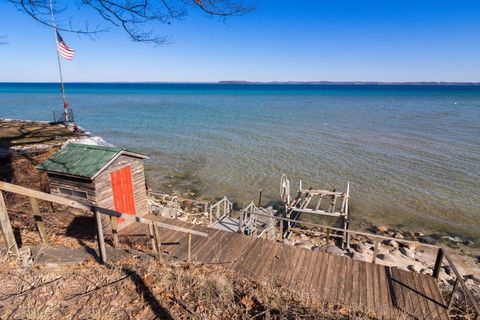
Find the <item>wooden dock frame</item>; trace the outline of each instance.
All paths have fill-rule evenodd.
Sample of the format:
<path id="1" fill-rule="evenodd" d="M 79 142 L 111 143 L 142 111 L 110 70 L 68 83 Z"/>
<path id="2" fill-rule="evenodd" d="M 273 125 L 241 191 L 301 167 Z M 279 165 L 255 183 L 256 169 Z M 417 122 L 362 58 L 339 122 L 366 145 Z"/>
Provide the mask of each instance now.
<path id="1" fill-rule="evenodd" d="M 287 222 L 285 227 L 282 231 L 284 237 L 287 235 L 299 214 L 303 213 L 310 214 L 341 218 L 343 225 L 343 237 L 342 248 L 349 248 L 349 235 L 348 231 L 350 222 L 349 204 L 350 190 L 350 182 L 347 183 L 346 192 L 339 192 L 334 189 L 333 191 L 325 190 L 316 190 L 311 188 L 307 189 L 302 189 L 302 180 L 299 184 L 299 189 L 295 198 L 290 199 L 289 181 L 286 175 L 284 173 L 281 180 L 281 195 L 283 202 L 283 217 L 293 220 L 292 222 Z M 330 197 L 327 210 L 321 210 L 322 200 Z M 307 208 L 315 197 L 318 198 L 314 209 Z M 341 201 L 340 207 L 338 208 L 339 201 Z"/>

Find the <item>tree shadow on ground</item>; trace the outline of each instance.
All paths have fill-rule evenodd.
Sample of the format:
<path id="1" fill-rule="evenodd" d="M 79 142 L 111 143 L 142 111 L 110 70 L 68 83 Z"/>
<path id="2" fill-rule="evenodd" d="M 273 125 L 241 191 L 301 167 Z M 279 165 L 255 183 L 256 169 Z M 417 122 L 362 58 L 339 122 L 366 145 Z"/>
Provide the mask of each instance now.
<path id="1" fill-rule="evenodd" d="M 132 281 L 135 285 L 137 293 L 142 296 L 143 300 L 148 304 L 151 310 L 157 318 L 162 319 L 173 319 L 169 311 L 161 305 L 161 304 L 157 299 L 154 294 L 146 284 L 140 275 L 135 271 L 127 267 L 123 267 L 122 270 Z"/>

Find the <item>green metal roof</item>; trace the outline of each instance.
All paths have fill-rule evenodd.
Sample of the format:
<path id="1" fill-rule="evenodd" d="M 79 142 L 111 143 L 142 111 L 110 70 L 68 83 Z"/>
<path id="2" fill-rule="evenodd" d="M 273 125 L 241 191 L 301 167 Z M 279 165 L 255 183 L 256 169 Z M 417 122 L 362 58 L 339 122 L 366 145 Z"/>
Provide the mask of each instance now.
<path id="1" fill-rule="evenodd" d="M 121 153 L 125 152 L 130 155 L 142 158 L 147 158 L 145 155 L 129 152 L 121 148 L 69 143 L 63 148 L 38 166 L 37 169 L 53 172 L 83 177 L 93 179 L 99 171 L 103 168 L 114 158 Z"/>

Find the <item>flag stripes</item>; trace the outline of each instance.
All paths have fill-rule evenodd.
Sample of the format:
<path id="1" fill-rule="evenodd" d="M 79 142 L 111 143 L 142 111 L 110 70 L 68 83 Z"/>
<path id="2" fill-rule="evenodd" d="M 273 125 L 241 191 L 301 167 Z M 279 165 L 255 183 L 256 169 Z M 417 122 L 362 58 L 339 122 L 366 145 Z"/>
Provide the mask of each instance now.
<path id="1" fill-rule="evenodd" d="M 63 39 L 60 35 L 57 29 L 56 31 L 57 49 L 59 54 L 64 58 L 68 60 L 71 60 L 75 54 L 76 52 L 65 43 Z"/>

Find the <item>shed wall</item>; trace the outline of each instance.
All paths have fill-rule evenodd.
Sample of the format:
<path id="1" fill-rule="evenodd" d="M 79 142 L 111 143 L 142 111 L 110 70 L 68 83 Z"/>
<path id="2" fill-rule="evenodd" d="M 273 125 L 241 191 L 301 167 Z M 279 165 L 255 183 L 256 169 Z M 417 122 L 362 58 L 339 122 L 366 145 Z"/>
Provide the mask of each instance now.
<path id="1" fill-rule="evenodd" d="M 119 157 L 95 178 L 94 182 L 96 198 L 96 202 L 98 206 L 107 208 L 114 209 L 114 205 L 110 174 L 112 172 L 118 170 L 127 166 L 131 166 L 132 174 L 132 181 L 135 205 L 136 215 L 142 216 L 148 213 L 147 200 L 147 196 L 145 184 L 144 167 L 142 159 L 135 158 L 123 155 Z M 118 225 L 120 229 L 123 225 Z"/>
<path id="2" fill-rule="evenodd" d="M 94 183 L 92 181 L 78 178 L 48 173 L 48 180 L 50 192 L 52 194 L 57 195 L 88 204 L 96 204 L 96 192 Z M 59 188 L 64 188 L 77 191 L 82 191 L 87 193 L 87 199 L 82 198 L 68 195 L 66 195 L 60 192 Z"/>

